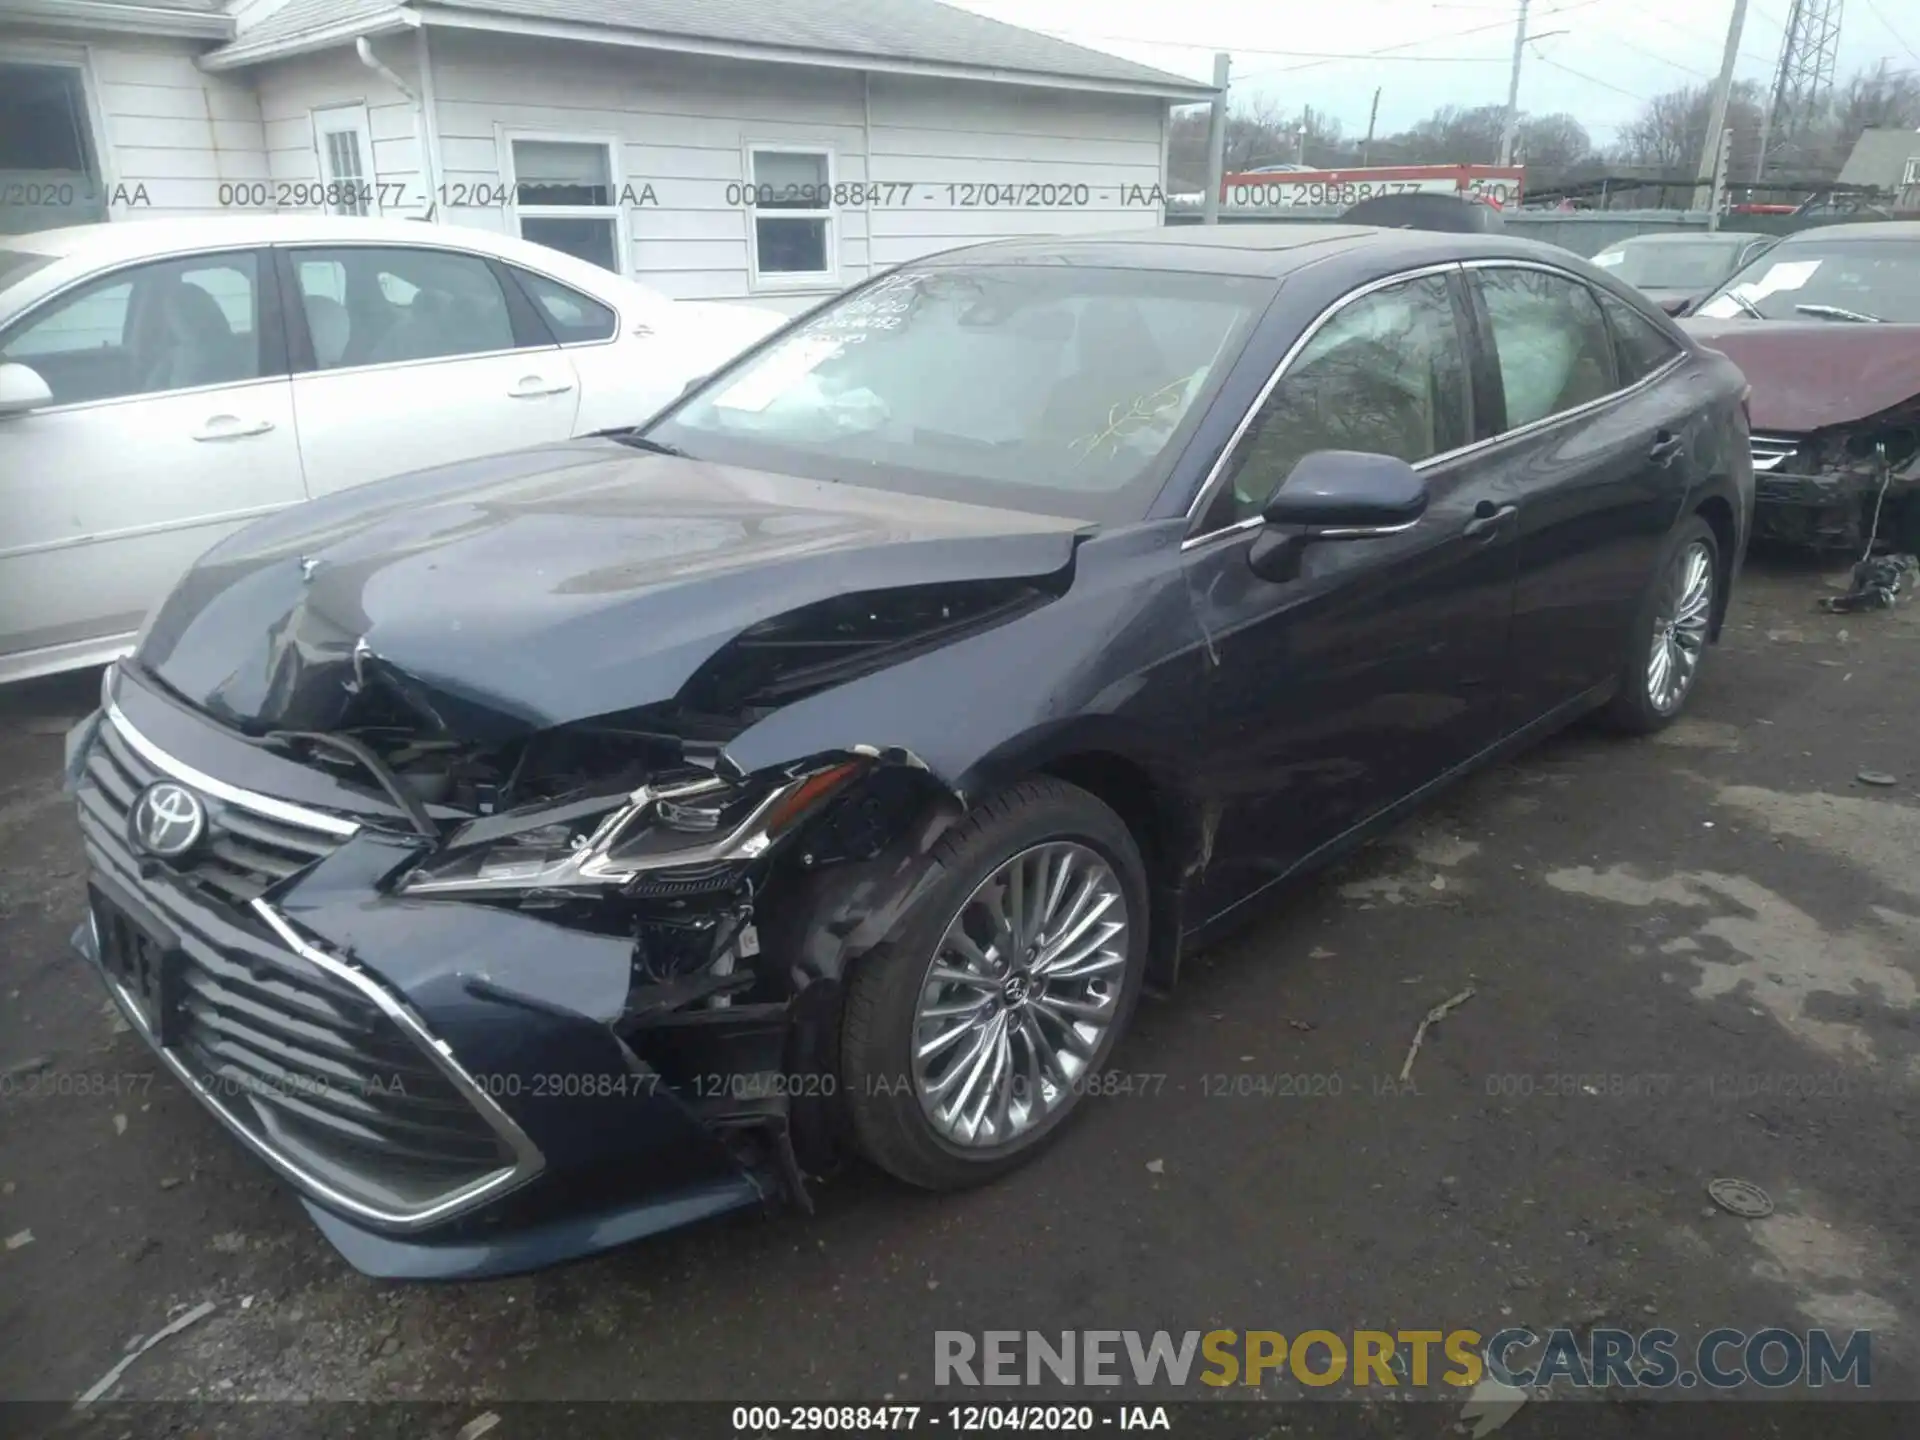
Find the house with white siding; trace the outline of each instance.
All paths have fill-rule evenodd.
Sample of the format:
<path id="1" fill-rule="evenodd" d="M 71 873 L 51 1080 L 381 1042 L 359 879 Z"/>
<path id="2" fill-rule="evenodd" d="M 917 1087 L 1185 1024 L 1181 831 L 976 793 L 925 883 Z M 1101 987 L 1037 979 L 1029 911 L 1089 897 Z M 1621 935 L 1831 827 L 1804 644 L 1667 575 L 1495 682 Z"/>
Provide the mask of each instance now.
<path id="1" fill-rule="evenodd" d="M 929 0 L 229 0 L 0 0 L 0 232 L 166 214 L 285 209 L 381 214 L 509 231 L 566 250 L 683 298 L 751 298 L 792 312 L 892 264 L 954 245 L 1007 236 L 1162 224 L 1168 107 L 1210 98 L 1211 87 Z"/>

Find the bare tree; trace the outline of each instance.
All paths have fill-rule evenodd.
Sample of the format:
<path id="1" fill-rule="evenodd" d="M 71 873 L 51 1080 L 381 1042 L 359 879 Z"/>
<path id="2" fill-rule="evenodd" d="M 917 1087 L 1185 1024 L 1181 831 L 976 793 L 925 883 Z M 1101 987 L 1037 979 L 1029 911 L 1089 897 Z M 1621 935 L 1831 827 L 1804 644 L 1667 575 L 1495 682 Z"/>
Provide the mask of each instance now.
<path id="1" fill-rule="evenodd" d="M 1712 87 L 1704 83 L 1667 92 L 1648 101 L 1638 116 L 1620 131 L 1613 158 L 1653 172 L 1662 180 L 1693 177 L 1704 147 L 1712 108 Z M 1733 86 L 1726 114 L 1726 126 L 1734 132 L 1728 173 L 1750 174 L 1761 127 L 1763 100 L 1757 83 L 1742 80 Z"/>

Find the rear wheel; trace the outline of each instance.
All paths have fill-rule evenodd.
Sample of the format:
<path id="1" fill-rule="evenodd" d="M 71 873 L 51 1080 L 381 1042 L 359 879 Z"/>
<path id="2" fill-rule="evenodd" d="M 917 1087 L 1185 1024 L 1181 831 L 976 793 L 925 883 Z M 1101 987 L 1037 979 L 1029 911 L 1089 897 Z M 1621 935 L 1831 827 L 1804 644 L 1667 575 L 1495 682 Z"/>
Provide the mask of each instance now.
<path id="1" fill-rule="evenodd" d="M 1705 519 L 1695 514 L 1678 528 L 1642 602 L 1622 665 L 1617 692 L 1605 714 L 1619 729 L 1645 734 L 1663 728 L 1679 715 L 1694 689 L 1707 652 L 1722 563 L 1715 534 Z"/>
<path id="2" fill-rule="evenodd" d="M 1059 780 L 1025 781 L 979 806 L 940 842 L 934 857 L 943 873 L 881 946 L 863 960 L 850 982 L 843 1032 L 843 1090 L 858 1147 L 878 1166 L 904 1181 L 938 1190 L 989 1180 L 1027 1159 L 1072 1113 L 1128 1024 L 1143 982 L 1147 935 L 1147 886 L 1138 848 L 1124 823 L 1094 796 Z"/>

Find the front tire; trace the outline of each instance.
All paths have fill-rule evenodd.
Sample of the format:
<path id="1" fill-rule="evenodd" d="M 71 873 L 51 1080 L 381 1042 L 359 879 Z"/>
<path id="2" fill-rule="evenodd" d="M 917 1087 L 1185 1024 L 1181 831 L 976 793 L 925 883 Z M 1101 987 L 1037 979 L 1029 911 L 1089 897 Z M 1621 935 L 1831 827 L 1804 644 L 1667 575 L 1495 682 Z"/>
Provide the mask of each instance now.
<path id="1" fill-rule="evenodd" d="M 1703 517 L 1694 514 L 1681 524 L 1669 543 L 1638 611 L 1620 673 L 1617 691 L 1604 714 L 1616 729 L 1643 735 L 1662 729 L 1680 715 L 1697 684 L 1711 638 L 1714 610 L 1722 585 L 1722 560 L 1714 530 Z"/>
<path id="2" fill-rule="evenodd" d="M 982 1183 L 1026 1161 L 1068 1119 L 1126 1028 L 1143 986 L 1148 934 L 1148 889 L 1139 849 L 1124 822 L 1096 797 L 1065 782 L 1045 778 L 1022 782 L 979 805 L 941 839 L 931 858 L 942 873 L 882 944 L 858 963 L 849 985 L 842 1034 L 842 1090 L 857 1147 L 877 1166 L 903 1181 L 934 1190 Z"/>

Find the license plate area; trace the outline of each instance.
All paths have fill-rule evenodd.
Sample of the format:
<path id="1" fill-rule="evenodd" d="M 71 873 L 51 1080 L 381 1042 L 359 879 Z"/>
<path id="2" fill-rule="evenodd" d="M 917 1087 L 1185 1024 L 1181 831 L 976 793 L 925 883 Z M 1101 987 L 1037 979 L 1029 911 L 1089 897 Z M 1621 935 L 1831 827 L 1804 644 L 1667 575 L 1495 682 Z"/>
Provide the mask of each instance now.
<path id="1" fill-rule="evenodd" d="M 90 887 L 90 905 L 102 969 L 155 1042 L 164 1047 L 176 1041 L 180 1028 L 181 972 L 184 958 L 176 938 L 155 920 L 119 903 L 96 885 Z"/>

